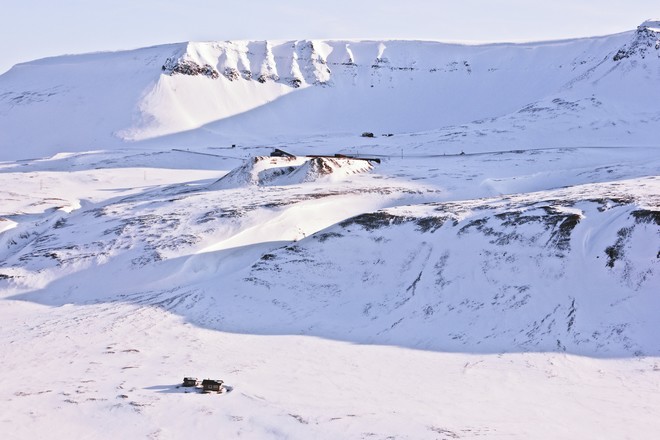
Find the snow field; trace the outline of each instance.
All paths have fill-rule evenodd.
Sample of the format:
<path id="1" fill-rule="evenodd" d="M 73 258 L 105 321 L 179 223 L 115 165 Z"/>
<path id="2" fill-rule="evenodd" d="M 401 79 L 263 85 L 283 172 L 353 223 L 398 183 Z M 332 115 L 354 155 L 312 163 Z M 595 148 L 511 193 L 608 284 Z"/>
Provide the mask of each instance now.
<path id="1" fill-rule="evenodd" d="M 52 159 L 3 165 L 3 216 L 17 225 L 1 234 L 3 254 L 1 289 L 3 369 L 13 373 L 0 378 L 4 430 L 10 438 L 49 436 L 178 438 L 182 435 L 258 438 L 588 438 L 651 438 L 658 427 L 655 415 L 660 377 L 654 329 L 656 266 L 657 226 L 639 222 L 624 246 L 623 258 L 607 269 L 605 248 L 616 243 L 618 229 L 630 226 L 629 210 L 657 207 L 657 154 L 654 149 L 554 149 L 480 155 L 388 158 L 369 173 L 346 175 L 343 180 L 217 188 L 216 180 L 240 167 L 240 160 L 206 156 L 215 150 L 153 153 L 113 152 L 59 156 Z M 482 249 L 498 250 L 472 227 L 457 242 L 456 231 L 474 220 L 523 206 L 524 216 L 546 215 L 547 200 L 558 200 L 553 213 L 581 218 L 571 237 L 565 258 L 550 258 L 537 270 L 524 259 L 544 250 L 531 243 L 512 244 L 505 250 L 518 256 L 519 273 L 499 260 L 481 257 L 489 267 L 484 285 L 479 263 L 469 256 Z M 471 301 L 524 281 L 533 294 L 524 314 L 507 308 L 525 297 L 507 289 L 497 305 L 474 311 Z M 223 379 L 233 390 L 220 396 L 188 393 L 177 385 L 185 375 Z M 366 229 L 360 223 L 341 225 L 344 220 L 380 210 L 413 221 Z M 528 337 L 528 343 L 513 335 L 554 308 L 559 303 L 555 326 Z M 574 343 L 570 336 L 602 325 L 626 324 L 600 337 L 604 344 Z M 450 219 L 434 232 L 419 232 L 414 222 L 431 216 L 448 216 L 462 222 L 452 231 Z M 532 223 L 515 228 L 523 236 L 552 236 Z M 444 286 L 429 278 L 435 261 L 445 261 Z M 426 302 L 434 300 L 435 318 L 423 318 Z M 569 332 L 571 297 L 576 299 L 576 317 Z M 33 232 L 17 247 L 8 243 L 21 237 L 16 231 Z M 633 196 L 636 207 L 614 201 L 622 195 Z M 68 213 L 57 208 L 77 203 L 81 206 Z M 501 336 L 477 342 L 494 329 Z M 640 285 L 636 284 L 646 268 L 652 271 Z M 566 352 L 554 342 L 558 330 Z M 318 148 L 333 148 L 326 138 Z M 364 155 L 388 146 L 374 145 Z"/>

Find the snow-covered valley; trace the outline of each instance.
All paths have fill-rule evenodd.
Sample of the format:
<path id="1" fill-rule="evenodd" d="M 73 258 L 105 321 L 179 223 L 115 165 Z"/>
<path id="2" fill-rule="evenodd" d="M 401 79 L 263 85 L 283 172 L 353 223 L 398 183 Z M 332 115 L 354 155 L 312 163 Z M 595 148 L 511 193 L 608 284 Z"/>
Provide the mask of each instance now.
<path id="1" fill-rule="evenodd" d="M 430 438 L 654 438 L 660 428 L 660 342 L 657 316 L 660 306 L 660 40 L 655 21 L 633 31 L 613 36 L 558 42 L 472 46 L 417 42 L 188 43 L 123 52 L 62 57 L 21 64 L 0 77 L 0 347 L 4 374 L 0 380 L 2 438 Z M 223 394 L 201 394 L 180 386 L 182 377 L 222 378 L 227 385 Z M 271 158 L 275 148 L 291 153 Z"/>

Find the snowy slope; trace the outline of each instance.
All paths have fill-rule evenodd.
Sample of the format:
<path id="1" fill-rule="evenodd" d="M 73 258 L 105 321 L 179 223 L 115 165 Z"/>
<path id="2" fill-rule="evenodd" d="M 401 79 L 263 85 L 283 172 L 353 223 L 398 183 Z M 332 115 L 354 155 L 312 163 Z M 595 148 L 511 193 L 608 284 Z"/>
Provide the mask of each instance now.
<path id="1" fill-rule="evenodd" d="M 255 187 L 245 177 L 243 165 L 212 185 L 176 186 L 81 207 L 67 215 L 63 207 L 30 220 L 26 219 L 2 235 L 4 270 L 10 292 L 34 291 L 17 297 L 55 304 L 88 300 L 85 285 L 122 272 L 124 282 L 102 283 L 101 298 L 127 295 L 127 301 L 142 301 L 145 294 L 159 299 L 199 296 L 194 307 L 179 311 L 194 323 L 215 328 L 219 319 L 219 329 L 242 333 L 310 334 L 357 342 L 385 343 L 442 351 L 496 352 L 542 350 L 606 356 L 659 355 L 660 348 L 654 338 L 658 277 L 658 177 L 572 186 L 566 189 L 467 201 L 409 204 L 443 197 L 427 195 L 431 186 L 400 182 L 381 184 L 373 176 L 354 174 L 356 182 L 283 178 L 272 163 L 265 186 Z M 284 161 L 289 164 L 300 159 L 248 160 L 249 164 Z M 219 311 L 206 302 L 210 298 L 223 303 Z M 525 160 L 543 163 L 543 158 L 522 154 Z M 399 208 L 373 212 L 376 208 L 406 204 Z M 476 168 L 483 158 L 475 157 L 468 162 Z M 223 279 L 223 289 L 215 287 L 218 278 Z M 360 279 L 359 291 L 351 288 Z M 548 179 L 546 172 L 534 178 Z"/>
<path id="2" fill-rule="evenodd" d="M 365 130 L 381 133 L 417 132 L 452 126 L 433 138 L 443 143 L 446 136 L 465 131 L 461 124 L 474 123 L 467 126 L 469 142 L 503 144 L 513 137 L 505 133 L 524 127 L 525 134 L 515 133 L 517 141 L 537 142 L 550 133 L 577 130 L 583 145 L 611 144 L 610 139 L 632 145 L 654 145 L 656 139 L 647 134 L 658 128 L 658 33 L 649 21 L 635 31 L 611 36 L 552 42 L 517 44 L 464 45 L 413 41 L 321 41 L 184 43 L 123 52 L 57 57 L 18 65 L 0 77 L 0 148 L 3 158 L 38 157 L 64 151 L 115 147 L 124 143 L 157 139 L 158 145 L 194 146 L 257 142 L 279 136 L 286 140 L 312 134 L 358 134 Z M 507 122 L 473 125 L 491 118 L 508 118 Z M 624 130 L 608 130 L 613 125 L 623 126 Z"/>
<path id="3" fill-rule="evenodd" d="M 186 151 L 87 153 L 2 165 L 0 218 L 11 227 L 0 234 L 0 279 L 3 368 L 10 373 L 0 379 L 3 422 L 8 438 L 86 436 L 95 438 L 214 436 L 258 438 L 496 438 L 653 437 L 658 428 L 659 350 L 657 338 L 659 224 L 660 158 L 655 148 L 623 148 L 534 150 L 458 156 L 390 157 L 369 171 L 331 180 L 268 180 L 265 185 L 234 178 L 225 188 L 223 176 L 251 176 L 256 162 Z M 177 386 L 183 375 L 223 378 L 233 391 L 220 396 L 195 394 Z M 539 430 L 549 418 L 563 421 Z"/>

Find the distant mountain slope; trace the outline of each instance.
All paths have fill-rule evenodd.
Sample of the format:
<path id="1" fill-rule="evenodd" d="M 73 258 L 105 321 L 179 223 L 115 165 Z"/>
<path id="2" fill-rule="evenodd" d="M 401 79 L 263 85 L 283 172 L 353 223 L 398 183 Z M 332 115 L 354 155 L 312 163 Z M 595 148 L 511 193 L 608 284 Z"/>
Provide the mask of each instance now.
<path id="1" fill-rule="evenodd" d="M 660 127 L 660 50 L 658 29 L 655 22 L 646 22 L 635 31 L 603 37 L 539 43 L 467 45 L 412 41 L 323 41 L 182 43 L 123 52 L 55 57 L 18 65 L 0 77 L 0 159 L 47 155 L 55 152 L 115 147 L 126 142 L 156 140 L 162 145 L 211 145 L 223 142 L 329 133 L 359 133 L 366 129 L 380 133 L 425 131 L 465 124 L 495 118 L 525 119 L 524 133 L 511 133 L 514 143 L 546 138 L 546 127 L 565 129 L 556 120 L 573 120 L 575 113 L 585 118 L 584 125 L 576 124 L 587 144 L 591 135 L 600 142 L 611 135 L 623 136 L 629 144 L 650 144 L 649 133 Z M 496 139 L 503 128 L 495 125 L 489 129 Z M 480 129 L 473 129 L 474 137 L 483 137 Z"/>

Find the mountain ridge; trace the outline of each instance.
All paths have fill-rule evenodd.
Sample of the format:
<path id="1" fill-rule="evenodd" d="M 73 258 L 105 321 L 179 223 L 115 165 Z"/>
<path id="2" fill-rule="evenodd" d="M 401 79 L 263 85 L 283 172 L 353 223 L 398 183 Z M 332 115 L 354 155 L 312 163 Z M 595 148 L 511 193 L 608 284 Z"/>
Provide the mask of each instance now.
<path id="1" fill-rule="evenodd" d="M 466 45 L 416 41 L 371 41 L 307 40 L 276 42 L 220 42 L 172 44 L 128 51 L 67 56 L 20 64 L 0 77 L 0 85 L 5 92 L 0 95 L 0 149 L 4 158 L 18 158 L 9 150 L 40 157 L 64 150 L 77 151 L 154 143 L 197 146 L 239 142 L 248 143 L 278 136 L 289 139 L 328 133 L 359 133 L 365 129 L 383 132 L 412 133 L 510 115 L 553 94 L 568 102 L 595 96 L 602 101 L 622 89 L 632 97 L 619 96 L 607 108 L 620 107 L 623 120 L 635 122 L 633 112 L 648 111 L 650 121 L 656 117 L 655 94 L 648 92 L 658 79 L 651 41 L 659 36 L 652 28 L 642 26 L 636 31 L 607 36 L 537 43 L 502 43 L 482 45 Z M 637 142 L 632 135 L 630 144 L 648 144 L 647 138 Z M 599 88 L 598 81 L 604 78 L 611 83 Z M 643 88 L 647 100 L 637 102 Z M 583 136 L 599 136 L 593 129 Z M 565 98 L 567 88 L 576 97 Z M 63 107 L 69 109 L 64 114 L 55 110 Z"/>

